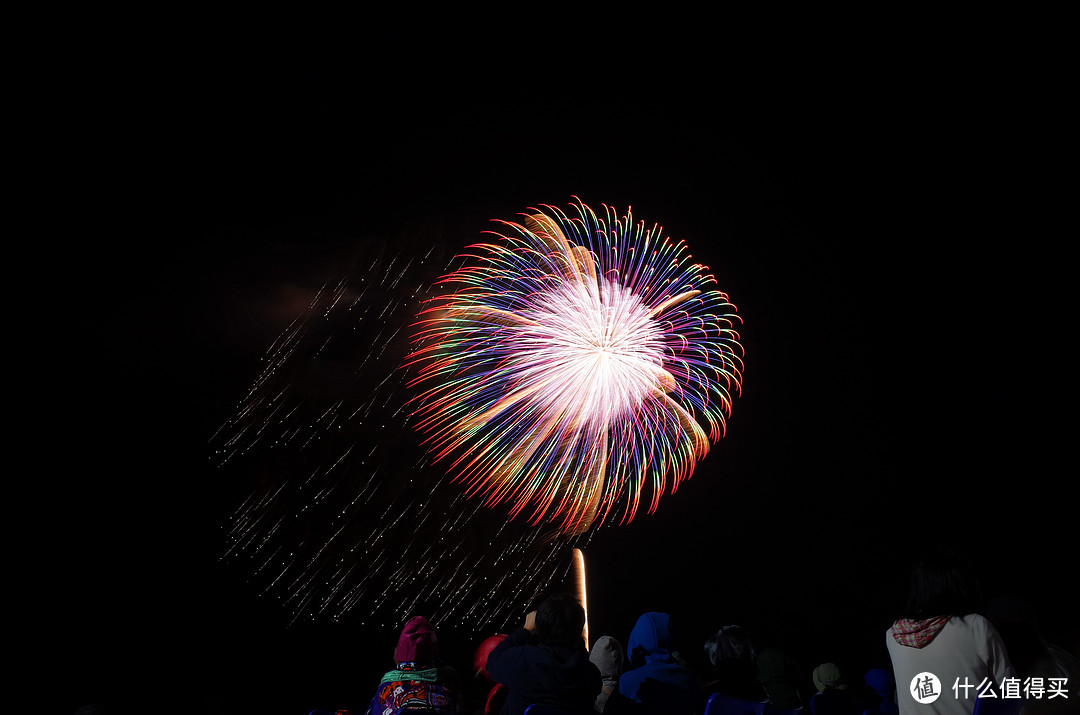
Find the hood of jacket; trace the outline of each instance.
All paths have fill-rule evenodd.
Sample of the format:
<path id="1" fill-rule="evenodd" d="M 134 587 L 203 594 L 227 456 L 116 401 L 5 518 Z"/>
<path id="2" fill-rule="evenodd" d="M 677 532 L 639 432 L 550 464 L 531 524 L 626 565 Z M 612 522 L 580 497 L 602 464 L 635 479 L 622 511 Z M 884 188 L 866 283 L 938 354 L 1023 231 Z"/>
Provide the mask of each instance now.
<path id="1" fill-rule="evenodd" d="M 601 636 L 594 644 L 589 656 L 591 662 L 596 665 L 605 681 L 617 680 L 623 671 L 624 657 L 621 644 L 611 636 Z"/>
<path id="2" fill-rule="evenodd" d="M 410 619 L 401 632 L 395 652 L 395 662 L 413 662 L 427 664 L 433 663 L 438 653 L 436 631 L 428 621 L 422 616 L 417 616 Z"/>
<path id="3" fill-rule="evenodd" d="M 903 618 L 896 621 L 893 625 L 891 630 L 893 638 L 898 644 L 919 649 L 924 647 L 933 641 L 949 621 L 950 616 L 940 616 L 923 620 L 914 620 Z"/>
<path id="4" fill-rule="evenodd" d="M 630 663 L 634 666 L 639 666 L 647 663 L 656 662 L 669 663 L 674 662 L 671 652 L 673 646 L 670 617 L 667 613 L 649 612 L 640 616 L 631 632 L 627 645 L 627 653 Z"/>
<path id="5" fill-rule="evenodd" d="M 765 684 L 793 684 L 796 680 L 796 668 L 791 658 L 782 651 L 775 648 L 765 648 L 758 657 L 757 661 L 759 681 Z"/>
<path id="6" fill-rule="evenodd" d="M 582 641 L 578 646 L 572 648 L 547 645 L 528 646 L 527 665 L 529 682 L 524 691 L 517 692 L 513 682 L 507 684 L 509 688 L 508 701 L 510 707 L 504 712 L 523 712 L 531 698 L 544 699 L 550 706 L 561 702 L 564 707 L 573 703 L 590 706 L 602 689 L 603 680 L 596 666 L 591 661 Z M 516 710 L 518 704 L 522 710 Z"/>

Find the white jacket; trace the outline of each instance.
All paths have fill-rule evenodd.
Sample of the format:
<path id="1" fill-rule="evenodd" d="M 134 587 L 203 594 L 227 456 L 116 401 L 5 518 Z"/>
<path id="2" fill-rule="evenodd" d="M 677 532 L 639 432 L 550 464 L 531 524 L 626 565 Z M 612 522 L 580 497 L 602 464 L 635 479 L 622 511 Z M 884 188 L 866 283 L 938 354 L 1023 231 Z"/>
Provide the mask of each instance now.
<path id="1" fill-rule="evenodd" d="M 886 638 L 896 683 L 900 715 L 971 715 L 980 686 L 990 686 L 1000 701 L 1004 679 L 1016 676 L 1000 636 L 992 624 L 982 616 L 972 614 L 961 617 L 952 616 L 931 642 L 920 648 L 902 645 L 893 638 L 893 628 L 887 629 Z M 939 679 L 938 697 L 931 703 L 918 702 L 916 695 L 926 695 L 926 677 L 915 683 L 916 675 L 931 673 Z"/>

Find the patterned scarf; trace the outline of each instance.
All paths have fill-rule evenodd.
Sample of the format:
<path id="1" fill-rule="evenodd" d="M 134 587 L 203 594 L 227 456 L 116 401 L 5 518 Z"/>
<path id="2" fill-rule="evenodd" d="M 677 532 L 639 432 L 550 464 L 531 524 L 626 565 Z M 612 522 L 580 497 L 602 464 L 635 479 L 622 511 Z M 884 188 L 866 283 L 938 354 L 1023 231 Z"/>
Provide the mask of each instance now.
<path id="1" fill-rule="evenodd" d="M 398 668 L 385 673 L 382 678 L 383 682 L 394 681 L 439 682 L 454 680 L 457 675 L 455 670 L 448 666 L 426 666 L 411 662 L 403 662 L 398 664 Z"/>
<path id="2" fill-rule="evenodd" d="M 899 619 L 892 625 L 892 634 L 895 641 L 902 645 L 915 648 L 922 648 L 929 644 L 940 633 L 951 616 L 940 616 L 918 621 L 907 619 Z"/>
<path id="3" fill-rule="evenodd" d="M 451 667 L 424 667 L 416 663 L 404 662 L 398 664 L 398 669 L 387 672 L 379 686 L 370 711 L 380 715 L 391 715 L 405 708 L 420 711 L 430 711 L 440 713 L 454 713 L 459 711 L 460 703 L 460 694 L 455 680 L 456 674 Z"/>

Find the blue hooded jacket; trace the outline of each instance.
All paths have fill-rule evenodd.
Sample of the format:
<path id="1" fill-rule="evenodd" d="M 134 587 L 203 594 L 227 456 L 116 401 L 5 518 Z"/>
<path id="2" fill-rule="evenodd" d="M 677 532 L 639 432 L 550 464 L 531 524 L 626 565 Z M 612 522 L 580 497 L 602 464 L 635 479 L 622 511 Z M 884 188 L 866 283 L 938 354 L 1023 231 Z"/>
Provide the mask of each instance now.
<path id="1" fill-rule="evenodd" d="M 660 713 L 667 715 L 691 714 L 696 712 L 698 689 L 697 680 L 693 673 L 678 663 L 672 654 L 673 643 L 669 615 L 664 613 L 648 612 L 640 617 L 631 632 L 627 645 L 630 670 L 626 671 L 619 679 L 618 691 L 621 698 L 628 699 L 639 706 L 632 708 L 633 712 Z"/>

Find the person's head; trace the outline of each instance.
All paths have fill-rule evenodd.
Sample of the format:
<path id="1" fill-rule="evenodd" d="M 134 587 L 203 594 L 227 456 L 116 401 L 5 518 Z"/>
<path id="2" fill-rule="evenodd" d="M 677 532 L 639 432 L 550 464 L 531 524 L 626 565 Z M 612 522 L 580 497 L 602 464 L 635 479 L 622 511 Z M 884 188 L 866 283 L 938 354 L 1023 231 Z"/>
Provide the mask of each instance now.
<path id="1" fill-rule="evenodd" d="M 589 654 L 589 659 L 600 670 L 602 678 L 609 679 L 617 679 L 622 672 L 624 665 L 623 647 L 615 638 L 608 636 L 602 636 L 596 640 Z"/>
<path id="2" fill-rule="evenodd" d="M 573 646 L 582 639 L 586 616 L 583 608 L 574 596 L 564 593 L 555 593 L 544 598 L 536 609 L 534 638 L 537 643 L 559 646 Z"/>
<path id="3" fill-rule="evenodd" d="M 753 661 L 756 655 L 751 642 L 749 634 L 746 630 L 737 625 L 729 625 L 722 628 L 707 640 L 704 647 L 711 664 L 715 666 L 724 661 Z"/>
<path id="4" fill-rule="evenodd" d="M 437 655 L 437 638 L 435 630 L 427 620 L 419 615 L 408 621 L 402 631 L 395 652 L 395 661 L 399 663 L 410 662 L 430 664 L 434 662 Z"/>
<path id="5" fill-rule="evenodd" d="M 507 634 L 495 634 L 483 640 L 474 653 L 473 670 L 477 677 L 489 682 L 492 680 L 490 675 L 486 669 L 486 665 L 488 657 L 497 645 L 507 638 Z"/>
<path id="6" fill-rule="evenodd" d="M 979 595 L 977 582 L 969 565 L 958 553 L 949 549 L 933 549 L 923 554 L 917 561 L 912 571 L 904 617 L 914 620 L 920 620 L 940 616 L 962 616 L 973 612 L 979 607 Z"/>
<path id="7" fill-rule="evenodd" d="M 892 675 L 888 670 L 881 668 L 877 668 L 867 671 L 864 675 L 864 681 L 868 687 L 882 699 L 887 700 L 892 699 L 894 688 L 894 683 Z"/>
<path id="8" fill-rule="evenodd" d="M 835 690 L 846 689 L 846 684 L 844 681 L 840 668 L 834 663 L 823 663 L 814 669 L 812 676 L 814 684 L 819 692 L 824 692 L 828 690 Z"/>
<path id="9" fill-rule="evenodd" d="M 796 667 L 792 659 L 785 653 L 777 648 L 767 647 L 758 656 L 757 660 L 760 682 L 770 684 L 793 684 L 797 679 L 795 673 Z"/>
<path id="10" fill-rule="evenodd" d="M 676 662 L 673 656 L 674 641 L 670 615 L 662 612 L 646 612 L 640 616 L 631 631 L 627 644 L 627 653 L 630 664 L 635 668 L 644 665 L 648 659 L 666 663 Z"/>

